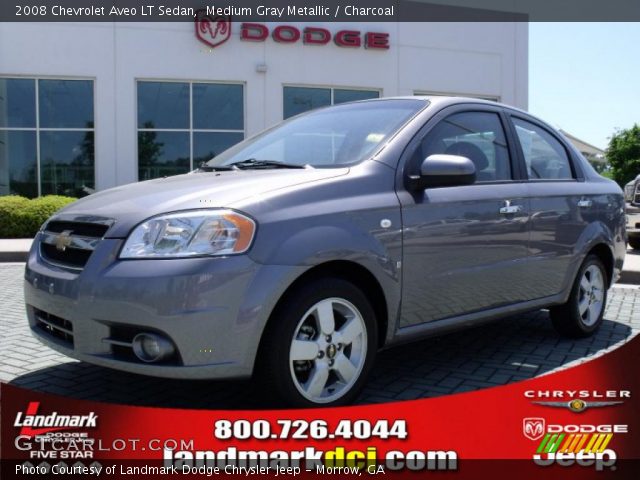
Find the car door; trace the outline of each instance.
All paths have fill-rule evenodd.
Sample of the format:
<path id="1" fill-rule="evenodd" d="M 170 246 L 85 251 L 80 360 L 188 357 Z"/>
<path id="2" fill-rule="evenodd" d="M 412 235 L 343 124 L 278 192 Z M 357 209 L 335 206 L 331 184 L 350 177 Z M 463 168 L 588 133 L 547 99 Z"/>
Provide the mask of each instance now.
<path id="1" fill-rule="evenodd" d="M 403 282 L 400 327 L 406 327 L 518 302 L 526 299 L 528 283 L 526 272 L 529 234 L 529 208 L 519 166 L 515 161 L 513 148 L 507 141 L 505 116 L 499 107 L 476 105 L 450 107 L 434 117 L 410 144 L 405 154 L 404 175 L 411 175 L 427 156 L 434 154 L 455 154 L 469 157 L 476 166 L 476 181 L 473 185 L 432 188 L 399 194 L 403 219 Z"/>
<path id="2" fill-rule="evenodd" d="M 510 116 L 519 153 L 526 168 L 528 197 L 531 211 L 531 225 L 529 273 L 532 292 L 537 299 L 561 293 L 572 280 L 572 274 L 577 266 L 571 264 L 576 260 L 575 247 L 588 225 L 596 216 L 595 199 L 583 179 L 576 162 L 572 161 L 571 151 L 560 137 L 548 127 L 533 118 L 515 114 Z"/>

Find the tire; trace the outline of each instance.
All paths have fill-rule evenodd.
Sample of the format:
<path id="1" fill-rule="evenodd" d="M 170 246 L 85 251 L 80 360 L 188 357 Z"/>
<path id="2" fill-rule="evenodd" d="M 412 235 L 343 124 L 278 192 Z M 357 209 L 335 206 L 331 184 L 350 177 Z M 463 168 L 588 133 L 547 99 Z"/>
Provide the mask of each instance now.
<path id="1" fill-rule="evenodd" d="M 374 310 L 362 291 L 350 282 L 337 278 L 324 278 L 310 282 L 289 293 L 270 321 L 261 346 L 257 371 L 266 390 L 275 393 L 281 402 L 296 407 L 318 407 L 343 405 L 351 403 L 362 389 L 373 363 L 377 347 L 377 324 Z"/>
<path id="2" fill-rule="evenodd" d="M 550 309 L 550 315 L 554 327 L 561 335 L 572 338 L 583 338 L 592 335 L 601 325 L 606 304 L 608 284 L 606 270 L 601 260 L 596 255 L 589 255 L 582 264 L 575 279 L 568 301 L 564 304 Z"/>
<path id="3" fill-rule="evenodd" d="M 628 240 L 629 245 L 632 249 L 639 250 L 640 250 L 640 237 L 629 237 Z"/>

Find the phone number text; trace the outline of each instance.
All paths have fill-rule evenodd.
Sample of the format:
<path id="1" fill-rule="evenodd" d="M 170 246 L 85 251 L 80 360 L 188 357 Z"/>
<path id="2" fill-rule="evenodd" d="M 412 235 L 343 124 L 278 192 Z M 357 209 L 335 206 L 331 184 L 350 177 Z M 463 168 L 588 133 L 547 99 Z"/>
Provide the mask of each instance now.
<path id="1" fill-rule="evenodd" d="M 389 420 L 383 419 L 372 422 L 367 420 L 341 420 L 334 426 L 330 426 L 326 420 L 313 420 L 309 421 L 300 419 L 291 420 L 287 419 L 280 419 L 274 422 L 266 420 L 218 420 L 214 422 L 214 438 L 221 440 L 227 440 L 231 439 L 240 440 L 256 439 L 260 440 L 279 439 L 316 439 L 320 440 L 337 438 L 344 439 L 367 439 L 374 438 L 387 439 L 392 438 L 405 439 L 407 435 L 406 420 Z"/>

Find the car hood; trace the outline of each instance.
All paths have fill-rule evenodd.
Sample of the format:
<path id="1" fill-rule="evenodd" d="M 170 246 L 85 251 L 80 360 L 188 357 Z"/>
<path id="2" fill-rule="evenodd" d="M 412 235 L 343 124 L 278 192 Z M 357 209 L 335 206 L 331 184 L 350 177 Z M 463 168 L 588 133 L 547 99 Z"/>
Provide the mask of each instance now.
<path id="1" fill-rule="evenodd" d="M 349 168 L 321 169 L 296 169 L 242 170 L 212 172 L 198 172 L 125 185 L 106 190 L 81 199 L 64 208 L 55 216 L 61 219 L 90 221 L 93 216 L 115 220 L 113 226 L 107 234 L 107 238 L 125 238 L 133 227 L 147 218 L 164 213 L 199 208 L 233 207 L 234 203 L 281 189 L 344 175 L 348 172 Z"/>

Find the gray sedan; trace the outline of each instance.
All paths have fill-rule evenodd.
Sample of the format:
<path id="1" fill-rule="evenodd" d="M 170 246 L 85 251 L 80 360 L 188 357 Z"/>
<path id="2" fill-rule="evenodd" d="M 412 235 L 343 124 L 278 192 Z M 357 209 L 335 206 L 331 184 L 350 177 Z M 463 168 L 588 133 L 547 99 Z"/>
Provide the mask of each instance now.
<path id="1" fill-rule="evenodd" d="M 524 112 L 500 104 L 472 99 L 412 97 L 383 99 L 339 105 L 297 116 L 220 154 L 189 174 L 126 185 L 97 193 L 71 204 L 46 222 L 34 242 L 24 274 L 26 307 L 32 333 L 53 349 L 86 362 L 145 375 L 189 379 L 214 379 L 252 376 L 289 404 L 300 406 L 336 405 L 351 402 L 365 383 L 377 350 L 521 312 L 549 307 L 554 326 L 562 336 L 590 336 L 601 324 L 609 287 L 618 278 L 625 253 L 624 195 L 616 184 L 598 175 L 565 138 L 550 126 Z"/>

